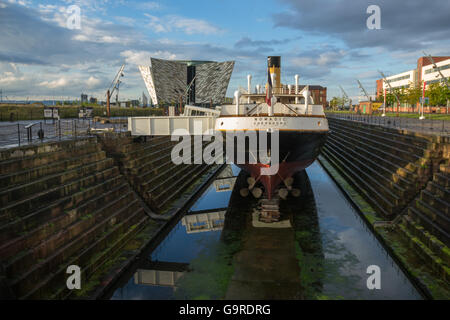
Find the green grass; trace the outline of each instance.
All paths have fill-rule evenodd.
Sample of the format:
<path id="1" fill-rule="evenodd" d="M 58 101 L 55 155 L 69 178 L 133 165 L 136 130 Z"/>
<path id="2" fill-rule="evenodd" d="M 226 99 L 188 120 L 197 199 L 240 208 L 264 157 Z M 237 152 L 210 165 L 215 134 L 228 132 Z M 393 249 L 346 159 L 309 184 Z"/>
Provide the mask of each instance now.
<path id="1" fill-rule="evenodd" d="M 9 121 L 12 119 L 13 121 L 22 120 L 40 120 L 44 119 L 44 107 L 41 105 L 19 105 L 12 104 L 8 105 L 0 105 L 0 121 Z M 111 117 L 128 116 L 145 116 L 162 115 L 164 111 L 160 108 L 123 108 L 111 107 Z M 59 106 L 58 108 L 61 119 L 70 118 L 78 118 L 78 113 L 80 106 Z M 106 107 L 100 106 L 93 106 L 93 116 L 104 116 L 104 112 L 106 112 Z"/>
<path id="2" fill-rule="evenodd" d="M 435 114 L 431 113 L 433 114 L 424 114 L 425 118 L 425 119 L 440 120 L 450 120 L 450 114 Z M 419 114 L 415 113 L 399 113 L 399 117 L 408 118 L 413 118 L 417 119 L 419 118 Z M 349 111 L 326 111 L 326 115 L 327 113 L 334 114 L 356 114 L 356 113 Z M 397 117 L 397 113 L 387 113 L 386 116 L 389 117 Z M 374 116 L 378 116 L 381 114 L 374 114 Z"/>

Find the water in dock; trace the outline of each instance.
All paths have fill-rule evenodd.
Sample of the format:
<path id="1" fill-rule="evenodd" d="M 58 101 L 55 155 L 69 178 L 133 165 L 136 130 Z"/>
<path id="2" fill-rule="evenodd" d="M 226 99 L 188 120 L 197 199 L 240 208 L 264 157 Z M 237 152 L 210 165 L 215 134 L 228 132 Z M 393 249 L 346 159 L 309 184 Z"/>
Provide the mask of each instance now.
<path id="1" fill-rule="evenodd" d="M 219 176 L 196 202 L 167 234 L 151 253 L 142 257 L 106 297 L 113 299 L 243 299 L 249 298 L 288 299 L 422 299 L 420 294 L 367 227 L 361 218 L 320 165 L 316 162 L 306 170 L 305 180 L 312 193 L 282 205 L 279 209 L 290 217 L 291 225 L 287 228 L 254 228 L 252 222 L 256 202 L 250 198 L 236 198 L 232 191 L 240 170 L 234 166 L 227 166 Z M 369 276 L 366 271 L 369 265 L 378 265 L 381 270 L 381 290 L 368 290 L 366 283 Z"/>

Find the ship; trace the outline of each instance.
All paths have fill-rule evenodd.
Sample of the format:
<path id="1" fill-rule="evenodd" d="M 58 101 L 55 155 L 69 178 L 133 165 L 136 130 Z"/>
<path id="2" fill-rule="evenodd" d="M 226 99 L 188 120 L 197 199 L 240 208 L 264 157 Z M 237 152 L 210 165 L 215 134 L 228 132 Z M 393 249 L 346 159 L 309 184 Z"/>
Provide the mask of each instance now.
<path id="1" fill-rule="evenodd" d="M 230 133 L 243 132 L 258 132 L 262 131 L 267 133 L 267 141 L 263 143 L 261 136 L 257 135 L 257 149 L 266 146 L 267 155 L 271 157 L 270 163 L 265 159 L 261 159 L 258 150 L 251 150 L 250 139 L 245 140 L 245 146 L 235 144 L 234 151 L 231 161 L 249 174 L 248 185 L 240 190 L 241 196 L 246 196 L 250 193 L 258 198 L 262 197 L 270 200 L 274 198 L 286 199 L 289 194 L 295 197 L 299 197 L 300 191 L 293 187 L 293 180 L 296 173 L 302 171 L 315 161 L 325 143 L 329 129 L 327 120 L 324 112 L 323 105 L 314 101 L 308 85 L 300 86 L 298 82 L 299 77 L 295 74 L 295 85 L 281 84 L 281 56 L 269 56 L 267 60 L 267 82 L 264 88 L 257 86 L 254 90 L 251 85 L 251 75 L 248 76 L 248 90 L 235 91 L 234 104 L 219 106 L 220 113 L 215 121 L 215 129 L 221 132 L 225 142 Z M 277 147 L 279 152 L 273 152 L 272 137 L 276 131 L 278 135 Z M 238 158 L 239 152 L 243 152 L 246 156 L 244 161 Z M 274 163 L 278 165 L 276 170 L 268 170 Z"/>

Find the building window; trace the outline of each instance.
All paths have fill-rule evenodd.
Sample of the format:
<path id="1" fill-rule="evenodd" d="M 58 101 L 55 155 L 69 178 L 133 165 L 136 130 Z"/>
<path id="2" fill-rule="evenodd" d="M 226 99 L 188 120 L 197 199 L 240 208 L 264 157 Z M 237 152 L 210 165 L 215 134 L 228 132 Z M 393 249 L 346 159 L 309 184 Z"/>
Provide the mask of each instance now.
<path id="1" fill-rule="evenodd" d="M 425 70 L 425 74 L 429 74 L 435 72 L 445 70 L 450 68 L 450 64 L 442 66 L 436 68 L 432 68 Z"/>

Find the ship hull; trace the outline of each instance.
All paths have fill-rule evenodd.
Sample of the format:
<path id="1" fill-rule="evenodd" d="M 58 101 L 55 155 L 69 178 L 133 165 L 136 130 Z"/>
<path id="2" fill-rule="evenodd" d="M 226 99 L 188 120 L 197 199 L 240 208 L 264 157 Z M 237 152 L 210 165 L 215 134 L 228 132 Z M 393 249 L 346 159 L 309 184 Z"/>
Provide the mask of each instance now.
<path id="1" fill-rule="evenodd" d="M 256 181 L 261 183 L 264 187 L 265 196 L 270 199 L 279 185 L 286 179 L 294 176 L 296 172 L 302 171 L 315 161 L 321 150 L 326 140 L 327 132 L 306 132 L 291 130 L 293 131 L 279 131 L 279 157 L 278 161 L 279 165 L 278 170 L 274 175 L 263 175 L 261 169 L 269 167 L 269 165 L 263 163 L 257 159 L 256 163 L 251 163 L 250 160 L 256 152 L 249 151 L 249 145 L 245 144 L 245 162 L 241 164 L 238 158 L 238 153 L 243 150 L 238 150 L 238 146 L 235 146 L 233 162 L 239 167 L 249 173 Z M 267 138 L 268 142 L 268 149 L 272 153 L 269 136 Z M 258 147 L 260 145 L 258 139 Z"/>

